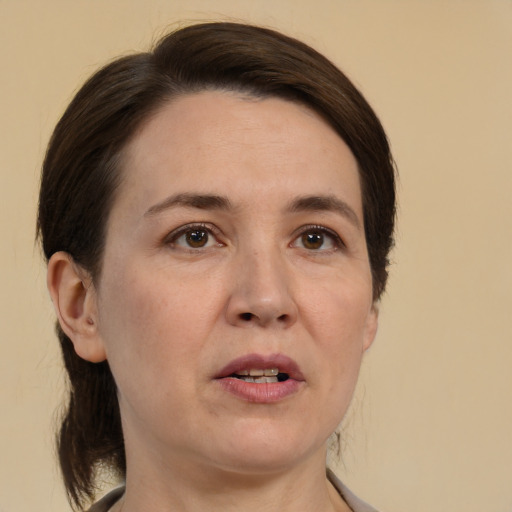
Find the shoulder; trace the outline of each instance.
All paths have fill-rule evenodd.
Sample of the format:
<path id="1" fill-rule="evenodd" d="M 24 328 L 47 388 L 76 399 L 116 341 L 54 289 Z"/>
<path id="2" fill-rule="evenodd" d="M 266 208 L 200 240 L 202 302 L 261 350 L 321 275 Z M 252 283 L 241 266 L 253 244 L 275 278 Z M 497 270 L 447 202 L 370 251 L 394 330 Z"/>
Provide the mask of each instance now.
<path id="1" fill-rule="evenodd" d="M 346 502 L 354 512 L 378 512 L 377 510 L 353 494 L 338 478 L 331 470 L 327 469 L 327 476 L 329 480 L 334 486 Z M 108 512 L 111 507 L 120 499 L 124 492 L 124 485 L 111 491 L 89 509 L 88 512 Z"/>
<path id="2" fill-rule="evenodd" d="M 93 505 L 87 512 L 108 512 L 111 507 L 118 501 L 123 494 L 125 489 L 123 485 L 114 489 L 107 494 L 101 499 Z"/>
<path id="3" fill-rule="evenodd" d="M 377 510 L 353 494 L 338 478 L 330 469 L 327 469 L 327 476 L 329 480 L 338 491 L 345 501 L 354 512 L 378 512 Z"/>

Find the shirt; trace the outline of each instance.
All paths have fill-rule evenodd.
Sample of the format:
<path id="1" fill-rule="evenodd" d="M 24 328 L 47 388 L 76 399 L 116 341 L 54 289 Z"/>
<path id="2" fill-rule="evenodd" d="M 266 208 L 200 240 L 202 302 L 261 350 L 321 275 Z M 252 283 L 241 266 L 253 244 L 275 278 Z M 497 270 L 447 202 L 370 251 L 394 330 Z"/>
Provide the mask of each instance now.
<path id="1" fill-rule="evenodd" d="M 378 511 L 354 495 L 334 474 L 331 470 L 327 469 L 327 476 L 329 480 L 338 491 L 353 512 L 378 512 Z M 124 493 L 124 486 L 121 486 L 111 491 L 99 501 L 90 508 L 88 512 L 108 512 L 113 505 L 119 500 Z"/>

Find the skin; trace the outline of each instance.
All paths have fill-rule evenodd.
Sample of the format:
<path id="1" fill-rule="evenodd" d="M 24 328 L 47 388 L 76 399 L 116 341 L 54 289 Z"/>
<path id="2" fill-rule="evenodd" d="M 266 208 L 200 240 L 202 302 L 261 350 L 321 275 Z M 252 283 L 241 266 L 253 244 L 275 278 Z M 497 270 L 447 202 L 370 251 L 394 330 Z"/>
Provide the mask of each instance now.
<path id="1" fill-rule="evenodd" d="M 355 386 L 362 356 L 375 337 L 378 315 L 372 299 L 372 283 L 364 232 L 361 193 L 356 160 L 344 142 L 318 115 L 302 105 L 278 99 L 256 99 L 225 92 L 211 91 L 181 97 L 167 104 L 141 128 L 124 153 L 123 176 L 108 223 L 101 279 L 95 283 L 62 252 L 50 260 L 48 283 L 61 323 L 80 356 L 92 361 L 108 360 L 117 384 L 127 455 L 127 488 L 124 500 L 117 505 L 125 512 L 181 510 L 249 510 L 350 510 L 325 479 L 325 442 L 346 413 Z M 225 391 L 214 377 L 233 359 L 249 354 L 284 354 L 298 363 L 304 378 L 296 392 L 274 403 L 253 403 Z M 219 195 L 230 206 L 207 203 L 190 205 L 189 196 Z M 303 199 L 310 196 L 329 198 L 313 207 Z M 181 194 L 178 205 L 170 202 Z M 199 246 L 189 246 L 193 237 Z"/>

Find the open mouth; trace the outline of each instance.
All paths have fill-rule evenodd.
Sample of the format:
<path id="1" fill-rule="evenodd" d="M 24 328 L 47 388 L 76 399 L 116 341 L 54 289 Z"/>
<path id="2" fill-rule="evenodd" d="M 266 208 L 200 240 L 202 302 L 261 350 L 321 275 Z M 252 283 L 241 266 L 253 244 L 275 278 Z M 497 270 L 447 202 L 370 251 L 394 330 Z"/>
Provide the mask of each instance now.
<path id="1" fill-rule="evenodd" d="M 214 379 L 223 390 L 248 403 L 269 404 L 280 402 L 300 392 L 306 384 L 305 378 L 296 362 L 285 354 L 278 354 L 262 355 L 253 353 L 242 356 L 233 360 L 218 372 Z"/>
<path id="2" fill-rule="evenodd" d="M 234 373 L 229 376 L 241 380 L 245 382 L 258 384 L 265 383 L 275 383 L 284 382 L 289 379 L 289 374 L 282 372 L 280 372 L 278 368 L 273 368 L 269 369 L 259 369 L 241 370 Z"/>

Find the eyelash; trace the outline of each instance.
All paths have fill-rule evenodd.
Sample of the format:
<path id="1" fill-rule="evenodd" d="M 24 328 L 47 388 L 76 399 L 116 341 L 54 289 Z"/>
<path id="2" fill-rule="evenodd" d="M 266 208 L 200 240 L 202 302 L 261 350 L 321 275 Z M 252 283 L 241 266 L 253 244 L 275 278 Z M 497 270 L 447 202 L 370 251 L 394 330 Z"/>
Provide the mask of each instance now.
<path id="1" fill-rule="evenodd" d="M 195 223 L 182 226 L 167 235 L 164 240 L 164 244 L 195 252 L 202 249 L 208 249 L 210 246 L 202 246 L 194 247 L 187 245 L 178 246 L 177 241 L 184 236 L 195 231 L 205 231 L 208 237 L 206 243 L 208 245 L 210 235 L 214 238 L 216 247 L 221 247 L 226 245 L 219 241 L 221 234 L 220 230 L 212 225 L 204 223 Z M 333 252 L 346 247 L 340 236 L 334 231 L 324 226 L 318 225 L 307 225 L 301 227 L 295 234 L 294 240 L 290 243 L 290 247 L 295 247 L 297 242 L 305 235 L 310 234 L 319 234 L 323 236 L 322 247 L 325 243 L 325 237 L 331 240 L 334 248 L 323 248 L 313 249 L 305 247 L 300 247 L 309 252 Z"/>

